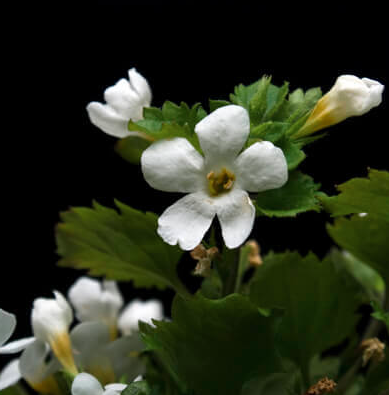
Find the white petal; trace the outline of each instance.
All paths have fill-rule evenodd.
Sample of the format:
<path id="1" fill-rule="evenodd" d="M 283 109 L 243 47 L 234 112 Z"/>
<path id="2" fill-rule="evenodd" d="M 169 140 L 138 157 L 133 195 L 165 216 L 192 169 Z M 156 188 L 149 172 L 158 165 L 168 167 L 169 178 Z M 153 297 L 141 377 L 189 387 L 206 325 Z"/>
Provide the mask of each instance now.
<path id="1" fill-rule="evenodd" d="M 74 327 L 71 332 L 70 336 L 74 352 L 74 354 L 78 364 L 86 368 L 93 364 L 98 359 L 102 349 L 104 347 L 110 342 L 110 334 L 107 325 L 101 322 L 84 322 Z"/>
<path id="2" fill-rule="evenodd" d="M 202 188 L 206 181 L 206 176 L 203 169 L 204 159 L 185 138 L 174 138 L 170 140 L 161 140 L 154 143 L 145 150 L 142 155 L 141 160 L 142 171 L 145 178 L 151 187 L 167 192 L 182 192 L 184 193 L 197 191 Z"/>
<path id="3" fill-rule="evenodd" d="M 150 106 L 152 98 L 152 95 L 150 87 L 147 81 L 141 74 L 137 72 L 135 68 L 131 68 L 128 72 L 130 84 L 135 91 L 137 92 L 141 100 L 141 103 L 146 107 Z"/>
<path id="4" fill-rule="evenodd" d="M 75 378 L 72 384 L 71 391 L 73 395 L 102 395 L 104 391 L 102 386 L 98 380 L 93 376 L 87 373 L 79 373 Z"/>
<path id="5" fill-rule="evenodd" d="M 71 307 L 61 293 L 54 291 L 55 299 L 42 298 L 38 298 L 34 300 L 31 318 L 33 330 L 35 337 L 44 341 L 49 342 L 59 334 L 66 333 L 73 319 L 73 315 Z"/>
<path id="6" fill-rule="evenodd" d="M 227 247 L 231 249 L 240 246 L 247 238 L 250 234 L 254 225 L 255 213 L 255 209 L 248 195 L 245 191 L 238 189 L 233 189 L 233 190 L 214 199 L 217 206 L 217 214 L 221 225 L 223 238 Z"/>
<path id="7" fill-rule="evenodd" d="M 45 361 L 47 355 L 49 351 L 49 348 L 45 342 L 37 340 L 35 342 L 28 346 L 22 354 L 20 358 L 19 367 L 22 377 L 32 383 L 38 383 L 42 381 L 45 377 L 47 373 L 47 367 Z"/>
<path id="8" fill-rule="evenodd" d="M 21 374 L 19 368 L 19 359 L 14 359 L 4 367 L 0 374 L 0 390 L 2 390 L 17 383 L 21 378 Z"/>
<path id="9" fill-rule="evenodd" d="M 19 352 L 26 348 L 28 346 L 36 340 L 35 337 L 30 337 L 26 338 L 23 338 L 9 343 L 2 347 L 0 347 L 0 354 L 11 354 Z"/>
<path id="10" fill-rule="evenodd" d="M 124 79 L 120 79 L 114 86 L 110 87 L 105 90 L 104 95 L 105 100 L 109 106 L 115 110 L 119 115 L 129 120 L 137 121 L 142 119 L 143 106 L 140 98 L 138 93 L 133 89 L 128 81 Z"/>
<path id="11" fill-rule="evenodd" d="M 263 141 L 252 145 L 241 154 L 238 157 L 235 162 L 236 174 L 236 182 L 239 187 L 250 192 L 259 192 L 280 187 L 285 184 L 288 178 L 288 172 L 286 159 L 281 149 L 274 146 L 271 142 Z"/>
<path id="12" fill-rule="evenodd" d="M 101 282 L 97 280 L 86 277 L 81 277 L 73 284 L 69 290 L 68 297 L 76 311 L 77 317 L 80 321 L 103 321 L 109 324 L 115 325 L 118 313 L 123 304 L 123 300 L 115 282 L 111 281 L 105 281 Z"/>
<path id="13" fill-rule="evenodd" d="M 216 110 L 202 120 L 196 125 L 195 130 L 199 138 L 200 144 L 206 158 L 210 163 L 223 161 L 225 159 L 230 160 L 234 160 L 244 145 L 250 132 L 250 124 L 248 112 L 243 107 L 235 105 L 229 105 Z"/>
<path id="14" fill-rule="evenodd" d="M 16 324 L 16 316 L 1 309 L 0 310 L 0 346 L 4 344 L 10 337 L 12 334 L 15 328 Z"/>
<path id="15" fill-rule="evenodd" d="M 112 383 L 112 384 L 105 385 L 104 389 L 107 390 L 111 390 L 119 392 L 123 391 L 127 386 L 127 384 L 116 383 Z"/>
<path id="16" fill-rule="evenodd" d="M 128 130 L 128 126 L 129 118 L 126 118 L 119 114 L 112 108 L 108 105 L 102 104 L 98 102 L 92 102 L 88 104 L 87 109 L 90 120 L 93 124 L 109 135 L 120 138 L 128 137 L 131 134 Z"/>
<path id="17" fill-rule="evenodd" d="M 370 108 L 372 108 L 378 106 L 382 101 L 382 94 L 384 89 L 384 85 L 375 80 L 374 80 L 367 78 L 362 78 L 363 83 L 368 87 L 369 91 L 369 98 Z"/>
<path id="18" fill-rule="evenodd" d="M 216 207 L 214 206 L 212 198 L 203 192 L 196 192 L 185 196 L 179 200 L 174 204 L 166 209 L 163 214 L 159 217 L 158 224 L 158 233 L 167 244 L 174 245 L 178 244 L 184 250 L 193 250 L 202 240 L 204 235 L 209 228 L 216 212 Z"/>
<path id="19" fill-rule="evenodd" d="M 146 301 L 142 301 L 139 299 L 135 299 L 126 306 L 119 318 L 118 325 L 119 328 L 124 335 L 130 335 L 134 330 L 138 330 L 138 322 L 139 320 L 147 323 L 152 325 L 152 319 L 159 320 L 163 320 L 163 306 L 160 301 L 155 299 Z"/>
<path id="20" fill-rule="evenodd" d="M 134 335 L 121 337 L 107 345 L 104 351 L 111 362 L 115 376 L 116 377 L 121 377 L 126 376 L 126 380 L 129 382 L 139 375 L 144 373 L 144 362 L 137 355 L 145 349 L 145 346 L 141 339 L 139 333 L 132 334 Z"/>

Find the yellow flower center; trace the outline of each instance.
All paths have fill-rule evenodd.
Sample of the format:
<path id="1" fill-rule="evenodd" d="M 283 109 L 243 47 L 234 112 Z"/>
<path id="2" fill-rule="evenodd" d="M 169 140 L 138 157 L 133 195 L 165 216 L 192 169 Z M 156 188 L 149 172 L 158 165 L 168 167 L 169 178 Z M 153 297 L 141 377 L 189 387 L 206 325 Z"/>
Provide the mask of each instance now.
<path id="1" fill-rule="evenodd" d="M 235 180 L 235 176 L 232 172 L 225 168 L 222 168 L 220 172 L 216 174 L 213 170 L 207 175 L 209 191 L 212 196 L 217 196 L 223 193 L 230 191 L 233 186 Z"/>

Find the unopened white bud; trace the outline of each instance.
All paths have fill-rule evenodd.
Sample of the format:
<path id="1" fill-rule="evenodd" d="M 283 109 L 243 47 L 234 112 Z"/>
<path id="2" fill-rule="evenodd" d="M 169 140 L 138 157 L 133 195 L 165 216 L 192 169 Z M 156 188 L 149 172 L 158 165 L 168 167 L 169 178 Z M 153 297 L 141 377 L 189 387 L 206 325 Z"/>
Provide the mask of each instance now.
<path id="1" fill-rule="evenodd" d="M 54 353 L 65 368 L 73 374 L 77 373 L 72 353 L 68 329 L 73 319 L 73 315 L 71 307 L 61 293 L 54 291 L 55 299 L 42 298 L 38 298 L 34 301 L 31 316 L 33 331 L 36 338 L 49 343 Z"/>
<path id="2" fill-rule="evenodd" d="M 374 80 L 366 78 L 361 79 L 352 75 L 343 75 L 338 77 L 334 85 L 317 103 L 306 123 L 294 137 L 302 137 L 313 133 L 319 130 L 338 123 L 350 117 L 363 115 L 381 103 L 382 99 L 382 93 L 384 89 L 384 85 Z"/>

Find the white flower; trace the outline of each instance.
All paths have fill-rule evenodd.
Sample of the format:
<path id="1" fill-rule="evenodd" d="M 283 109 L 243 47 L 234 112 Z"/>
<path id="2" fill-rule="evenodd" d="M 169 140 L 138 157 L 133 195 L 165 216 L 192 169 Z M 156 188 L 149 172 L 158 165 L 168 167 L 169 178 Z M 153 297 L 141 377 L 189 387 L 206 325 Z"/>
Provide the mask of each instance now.
<path id="1" fill-rule="evenodd" d="M 130 119 L 135 122 L 143 118 L 143 108 L 151 105 L 151 91 L 147 81 L 142 75 L 137 72 L 134 67 L 128 71 L 129 79 L 121 79 L 113 86 L 106 89 L 104 93 L 104 97 L 107 104 L 103 104 L 98 102 L 92 102 L 88 104 L 87 109 L 90 120 L 96 126 L 108 134 L 116 137 L 123 138 L 132 135 L 139 135 L 139 133 L 128 131 L 127 125 Z"/>
<path id="2" fill-rule="evenodd" d="M 104 388 L 96 378 L 90 374 L 86 373 L 79 373 L 75 378 L 72 384 L 71 391 L 73 395 L 118 395 L 128 386 L 124 384 L 116 383 L 106 385 Z"/>
<path id="3" fill-rule="evenodd" d="M 101 321 L 106 323 L 110 329 L 112 338 L 116 338 L 116 332 L 118 315 L 120 310 L 123 305 L 123 299 L 117 286 L 114 281 L 103 281 L 102 283 L 97 280 L 86 277 L 80 277 L 72 286 L 69 290 L 68 297 L 75 309 L 77 318 L 82 322 L 89 321 Z"/>
<path id="4" fill-rule="evenodd" d="M 163 307 L 161 302 L 157 300 L 142 301 L 137 299 L 129 303 L 121 313 L 120 312 L 123 305 L 123 298 L 115 282 L 113 281 L 100 281 L 86 277 L 80 277 L 69 290 L 69 298 L 75 309 L 77 317 L 81 322 L 92 321 L 98 321 L 107 324 L 111 335 L 111 339 L 116 338 L 118 326 L 124 335 L 128 335 L 138 330 L 138 321 L 141 320 L 151 324 L 151 318 L 159 320 L 163 318 Z"/>
<path id="5" fill-rule="evenodd" d="M 287 163 L 282 150 L 276 147 L 270 142 L 264 141 L 255 143 L 240 154 L 249 134 L 250 124 L 248 112 L 241 106 L 230 105 L 218 109 L 199 122 L 195 128 L 204 156 L 200 155 L 186 139 L 180 138 L 157 141 L 144 151 L 141 158 L 142 171 L 146 180 L 153 188 L 168 192 L 177 192 L 190 193 L 165 210 L 158 222 L 158 232 L 165 242 L 172 245 L 179 244 L 182 249 L 191 250 L 198 246 L 216 214 L 219 219 L 224 240 L 228 248 L 235 248 L 242 244 L 249 235 L 254 223 L 255 209 L 246 191 L 257 192 L 278 188 L 286 183 L 288 176 Z"/>
<path id="6" fill-rule="evenodd" d="M 141 321 L 152 325 L 152 319 L 159 320 L 163 320 L 163 307 L 160 301 L 154 299 L 150 300 L 144 302 L 138 299 L 136 299 L 129 303 L 123 311 L 119 318 L 118 324 L 119 328 L 124 335 L 129 335 L 138 330 L 138 322 Z"/>
<path id="7" fill-rule="evenodd" d="M 36 340 L 34 337 L 23 338 L 9 343 L 3 346 L 3 345 L 11 336 L 14 331 L 16 324 L 16 319 L 14 315 L 0 309 L 0 354 L 12 354 L 21 351 Z M 19 368 L 19 359 L 14 359 L 6 365 L 0 373 L 0 391 L 20 381 L 21 375 Z"/>
<path id="8" fill-rule="evenodd" d="M 338 123 L 350 117 L 363 115 L 381 103 L 384 86 L 377 81 L 366 78 L 361 79 L 352 75 L 340 75 L 337 79 L 334 85 L 317 103 L 310 116 L 301 130 L 297 133 L 296 137 L 301 137 L 315 132 L 316 131 Z"/>
<path id="9" fill-rule="evenodd" d="M 67 370 L 73 373 L 77 373 L 73 358 L 68 330 L 70 325 L 73 320 L 73 315 L 71 307 L 61 293 L 54 291 L 55 299 L 39 298 L 35 299 L 31 315 L 31 319 L 34 335 L 38 339 L 48 343 L 56 356 Z"/>

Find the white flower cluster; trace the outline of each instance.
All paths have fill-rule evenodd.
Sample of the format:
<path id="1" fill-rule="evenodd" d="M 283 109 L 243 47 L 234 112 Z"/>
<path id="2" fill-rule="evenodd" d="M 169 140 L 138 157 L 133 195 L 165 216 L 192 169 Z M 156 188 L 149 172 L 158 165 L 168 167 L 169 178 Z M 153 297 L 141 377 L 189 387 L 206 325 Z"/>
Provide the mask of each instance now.
<path id="1" fill-rule="evenodd" d="M 63 368 L 74 376 L 79 373 L 78 367 L 82 367 L 84 372 L 74 385 L 74 395 L 78 395 L 81 386 L 98 380 L 105 384 L 113 383 L 124 376 L 130 382 L 143 373 L 143 366 L 136 354 L 144 349 L 138 332 L 138 324 L 139 320 L 152 324 L 152 319 L 163 320 L 163 305 L 157 300 L 142 301 L 137 299 L 132 301 L 121 311 L 124 301 L 115 281 L 100 281 L 82 276 L 69 290 L 68 295 L 79 322 L 70 332 L 69 328 L 73 321 L 73 309 L 64 296 L 55 290 L 55 299 L 38 298 L 34 301 L 31 316 L 31 321 L 34 337 L 25 338 L 3 345 L 13 333 L 16 323 L 15 316 L 0 309 L 0 353 L 5 354 L 15 353 L 24 350 L 20 358 L 12 361 L 4 368 L 0 375 L 0 389 L 7 388 L 23 378 L 39 393 L 58 393 L 57 383 L 53 374 Z M 109 391 L 118 391 L 118 386 Z M 118 336 L 119 331 L 122 336 Z"/>
<path id="2" fill-rule="evenodd" d="M 248 113 L 242 106 L 228 105 L 214 111 L 197 124 L 195 129 L 204 157 L 184 138 L 175 138 L 155 142 L 143 152 L 141 159 L 142 172 L 149 185 L 156 189 L 168 192 L 179 192 L 188 194 L 164 211 L 158 222 L 158 233 L 166 243 L 173 245 L 178 244 L 183 250 L 190 250 L 198 246 L 216 215 L 219 219 L 225 244 L 230 248 L 236 248 L 246 240 L 252 230 L 255 216 L 255 208 L 247 192 L 260 192 L 281 187 L 287 182 L 288 172 L 286 160 L 282 150 L 267 141 L 257 142 L 241 153 L 250 131 L 250 122 Z M 342 75 L 337 80 L 332 89 L 319 100 L 306 123 L 294 137 L 302 137 L 352 116 L 362 115 L 380 103 L 382 99 L 383 85 L 374 80 L 347 75 Z M 91 122 L 108 134 L 118 137 L 125 137 L 135 133 L 127 130 L 129 119 L 136 121 L 142 119 L 144 107 L 149 107 L 151 100 L 151 91 L 147 81 L 132 68 L 129 72 L 129 81 L 122 79 L 115 85 L 106 89 L 104 96 L 107 104 L 92 102 L 87 108 Z"/>

